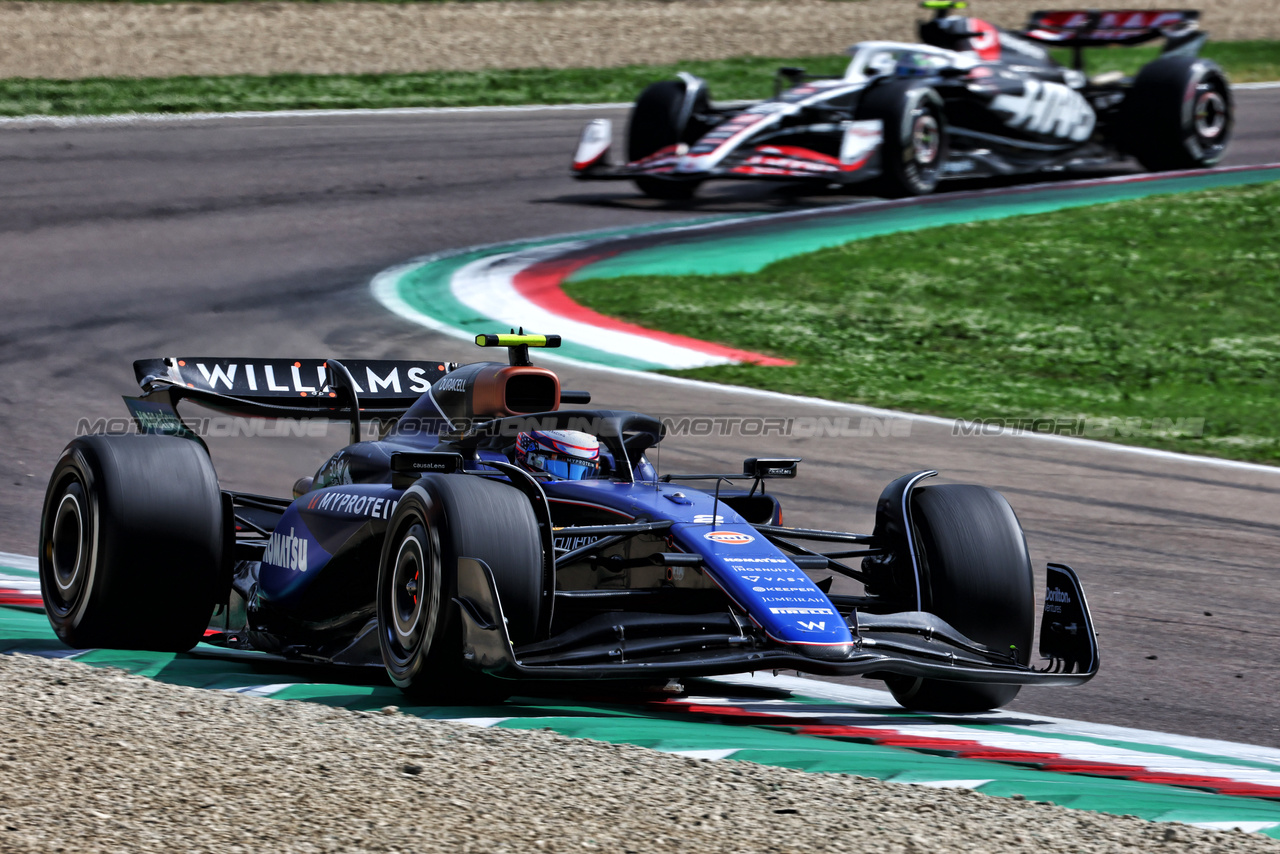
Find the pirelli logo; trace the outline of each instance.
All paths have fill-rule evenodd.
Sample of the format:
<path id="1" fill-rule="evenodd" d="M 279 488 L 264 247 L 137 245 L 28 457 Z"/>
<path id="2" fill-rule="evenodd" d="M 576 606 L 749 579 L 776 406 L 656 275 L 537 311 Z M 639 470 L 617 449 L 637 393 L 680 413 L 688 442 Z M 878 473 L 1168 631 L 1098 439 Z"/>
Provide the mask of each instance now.
<path id="1" fill-rule="evenodd" d="M 789 615 L 832 615 L 835 613 L 831 609 L 827 608 L 780 607 L 770 607 L 770 612 L 774 614 Z"/>

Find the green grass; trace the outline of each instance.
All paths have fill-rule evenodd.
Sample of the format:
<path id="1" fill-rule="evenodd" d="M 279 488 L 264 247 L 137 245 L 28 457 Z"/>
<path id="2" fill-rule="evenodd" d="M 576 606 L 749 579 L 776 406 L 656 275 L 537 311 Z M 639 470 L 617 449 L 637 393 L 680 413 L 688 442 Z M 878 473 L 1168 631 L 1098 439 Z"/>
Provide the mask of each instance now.
<path id="1" fill-rule="evenodd" d="M 604 69 L 449 71 L 396 75 L 300 75 L 145 78 L 97 78 L 77 80 L 0 79 L 0 115 L 72 115 L 141 112 L 171 113 L 333 108 L 432 107 L 632 101 L 646 85 L 683 69 L 707 78 L 714 98 L 728 100 L 768 97 L 772 92 L 773 74 L 780 65 L 802 65 L 815 74 L 841 74 L 848 60 L 843 55 L 796 58 L 745 58 Z M 1280 78 L 1280 42 L 1210 43 L 1205 54 L 1221 62 L 1236 82 Z M 1123 60 L 1127 67 L 1154 56 L 1154 50 L 1098 51 L 1090 70 L 1104 70 Z"/>
<path id="2" fill-rule="evenodd" d="M 648 83 L 673 76 L 681 69 L 706 77 L 715 98 L 728 100 L 767 97 L 772 93 L 773 73 L 782 65 L 803 65 L 816 74 L 840 74 L 847 63 L 846 56 L 795 58 L 746 58 L 652 66 L 634 66 L 608 69 L 449 71 L 396 75 L 300 75 L 146 78 L 100 78 L 77 80 L 0 79 L 0 115 L 64 115 L 151 112 L 166 113 L 335 108 L 432 107 L 607 102 L 631 102 Z"/>
<path id="3" fill-rule="evenodd" d="M 1201 53 L 1223 67 L 1232 81 L 1237 83 L 1280 80 L 1280 42 L 1270 41 L 1215 42 L 1210 41 Z M 1134 75 L 1142 65 L 1156 58 L 1160 52 L 1159 46 L 1144 46 L 1135 48 L 1116 47 L 1085 50 L 1086 70 L 1090 75 L 1116 70 Z M 1060 63 L 1070 65 L 1070 51 L 1056 49 L 1051 52 Z"/>
<path id="4" fill-rule="evenodd" d="M 1280 462 L 1280 210 L 1280 183 L 1258 187 L 1195 193 L 874 238 L 777 263 L 754 275 L 617 278 L 569 284 L 570 295 L 597 310 L 654 328 L 791 358 L 795 367 L 726 366 L 679 373 L 703 379 L 966 419 L 1062 417 L 1090 419 L 1087 434 L 1107 439 L 1111 427 L 1119 426 L 1117 441 L 1248 460 Z M 1133 424 L 1152 434 L 1125 437 Z M 1203 436 L 1195 437 L 1196 421 L 1203 418 Z"/>

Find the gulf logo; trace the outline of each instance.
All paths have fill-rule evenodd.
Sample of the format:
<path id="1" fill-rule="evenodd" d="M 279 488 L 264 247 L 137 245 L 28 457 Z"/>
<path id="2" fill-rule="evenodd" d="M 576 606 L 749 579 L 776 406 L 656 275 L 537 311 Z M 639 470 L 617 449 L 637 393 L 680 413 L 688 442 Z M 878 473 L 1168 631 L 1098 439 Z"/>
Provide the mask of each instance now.
<path id="1" fill-rule="evenodd" d="M 704 539 L 722 544 L 731 545 L 744 545 L 753 542 L 755 538 L 748 534 L 731 531 L 713 531 L 704 534 Z"/>

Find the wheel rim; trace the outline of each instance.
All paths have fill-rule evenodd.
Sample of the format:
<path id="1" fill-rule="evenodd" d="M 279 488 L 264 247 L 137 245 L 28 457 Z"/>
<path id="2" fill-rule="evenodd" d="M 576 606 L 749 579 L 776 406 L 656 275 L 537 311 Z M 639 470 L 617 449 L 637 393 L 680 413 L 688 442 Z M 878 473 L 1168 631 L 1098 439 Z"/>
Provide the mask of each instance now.
<path id="1" fill-rule="evenodd" d="M 426 564 L 425 552 L 420 538 L 411 532 L 401 543 L 396 557 L 391 585 L 392 628 L 398 645 L 407 651 L 416 647 L 421 637 L 420 627 L 424 600 L 422 581 Z"/>
<path id="2" fill-rule="evenodd" d="M 1228 111 L 1224 97 L 1215 88 L 1206 87 L 1198 94 L 1194 111 L 1194 120 L 1196 133 L 1202 139 L 1210 143 L 1217 143 L 1226 132 Z"/>
<path id="3" fill-rule="evenodd" d="M 922 166 L 927 167 L 933 165 L 938 158 L 941 146 L 941 139 L 940 126 L 937 119 L 929 112 L 923 112 L 914 119 L 911 138 L 916 161 Z"/>
<path id="4" fill-rule="evenodd" d="M 409 667 L 414 659 L 426 655 L 432 644 L 438 617 L 440 574 L 438 543 L 432 533 L 419 519 L 404 527 L 391 563 L 384 572 L 380 585 L 378 612 L 384 650 L 389 657 L 388 664 L 398 668 Z"/>
<path id="5" fill-rule="evenodd" d="M 83 597 L 92 562 L 92 507 L 89 503 L 82 483 L 73 476 L 66 484 L 53 515 L 53 520 L 41 549 L 44 555 L 43 584 L 47 607 L 59 615 L 68 614 Z"/>

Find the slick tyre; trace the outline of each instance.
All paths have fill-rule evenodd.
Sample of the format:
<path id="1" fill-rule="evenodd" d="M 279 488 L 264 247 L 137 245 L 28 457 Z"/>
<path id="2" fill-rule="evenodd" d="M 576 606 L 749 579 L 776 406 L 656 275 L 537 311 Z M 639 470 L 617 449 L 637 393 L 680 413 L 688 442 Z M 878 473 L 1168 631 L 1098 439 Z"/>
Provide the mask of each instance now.
<path id="1" fill-rule="evenodd" d="M 699 91 L 688 115 L 684 114 L 687 87 L 682 79 L 653 83 L 643 91 L 633 107 L 628 128 L 628 160 L 634 162 L 678 143 L 692 144 L 702 136 L 706 129 L 695 117 L 709 110 L 709 103 L 705 88 Z M 676 181 L 650 177 L 635 178 L 636 187 L 647 196 L 667 200 L 679 200 L 691 198 L 695 193 L 700 181 Z"/>
<path id="2" fill-rule="evenodd" d="M 1212 167 L 1220 161 L 1230 141 L 1234 123 L 1234 107 L 1230 87 L 1223 71 L 1211 61 L 1194 57 L 1168 56 L 1150 63 L 1140 71 L 1125 101 L 1123 117 L 1124 137 L 1121 144 L 1150 172 Z"/>
<path id="3" fill-rule="evenodd" d="M 543 553 L 537 519 L 527 498 L 508 484 L 472 475 L 427 475 L 405 492 L 390 523 L 381 556 L 377 587 L 376 610 L 380 648 L 390 679 L 408 695 L 437 702 L 495 702 L 505 698 L 508 683 L 470 669 L 463 660 L 461 619 L 453 599 L 457 595 L 456 560 L 464 556 L 484 561 L 493 573 L 513 644 L 534 641 L 543 605 Z"/>
<path id="4" fill-rule="evenodd" d="M 909 81 L 890 81 L 873 87 L 865 94 L 856 114 L 857 120 L 881 120 L 884 134 L 881 152 L 881 175 L 871 186 L 881 195 L 891 198 L 918 196 L 933 193 L 943 176 L 950 149 L 948 130 L 941 97 L 931 88 Z"/>
<path id="5" fill-rule="evenodd" d="M 213 609 L 229 582 L 229 568 L 224 562 L 224 515 L 218 482 L 208 454 L 196 441 L 168 436 L 105 435 L 78 438 L 69 444 L 58 461 L 48 485 L 42 512 L 38 560 L 41 589 L 48 618 L 58 637 L 71 647 L 186 651 L 198 643 L 209 624 Z"/>
<path id="6" fill-rule="evenodd" d="M 999 493 L 977 485 L 937 485 L 918 488 L 913 495 L 913 514 L 924 578 L 924 610 L 939 616 L 968 637 L 996 650 L 1016 649 L 1016 658 L 1022 665 L 1029 662 L 1034 629 L 1033 575 L 1023 532 L 1011 507 Z M 906 708 L 929 712 L 960 713 L 982 712 L 1004 706 L 1017 696 L 1018 685 L 963 683 L 923 678 L 894 676 L 886 681 L 896 700 Z"/>

